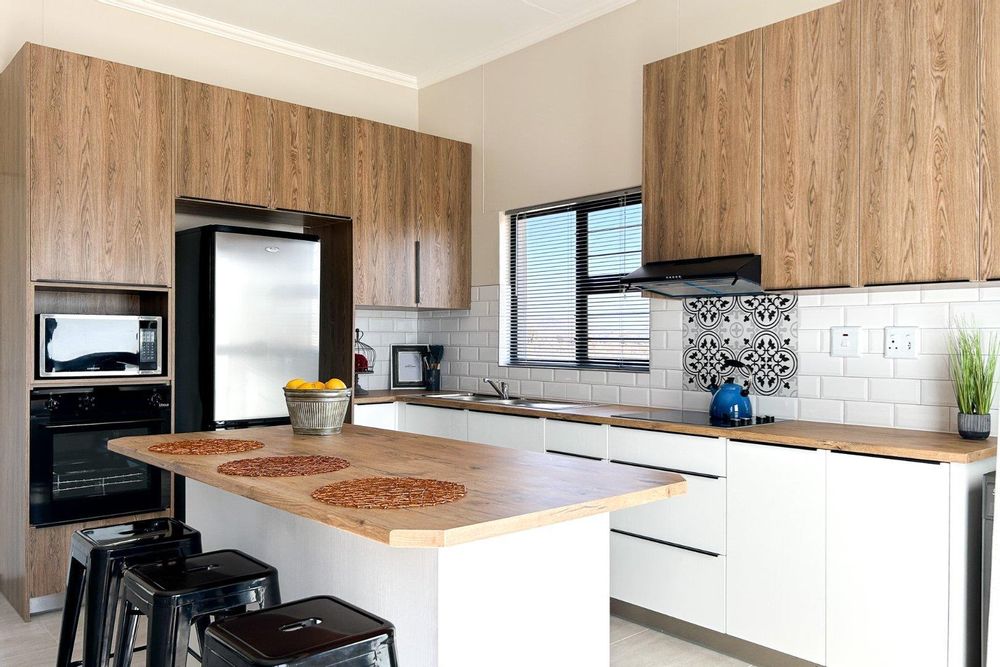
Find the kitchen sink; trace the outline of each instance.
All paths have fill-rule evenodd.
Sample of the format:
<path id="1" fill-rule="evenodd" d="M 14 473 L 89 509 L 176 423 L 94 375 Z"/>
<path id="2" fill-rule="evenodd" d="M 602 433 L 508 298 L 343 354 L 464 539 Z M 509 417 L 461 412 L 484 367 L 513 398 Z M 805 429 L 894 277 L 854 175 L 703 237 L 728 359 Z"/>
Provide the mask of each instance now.
<path id="1" fill-rule="evenodd" d="M 573 403 L 553 401 L 544 399 L 539 399 L 512 397 L 506 399 L 500 398 L 494 394 L 485 394 L 462 392 L 445 392 L 443 393 L 423 394 L 421 398 L 441 399 L 474 403 L 480 403 L 533 409 L 552 410 L 562 410 L 591 405 L 586 403 Z"/>
<path id="2" fill-rule="evenodd" d="M 482 400 L 481 402 L 496 405 L 504 405 L 514 407 L 519 407 L 532 409 L 553 410 L 561 410 L 587 406 L 590 404 L 582 403 L 568 403 L 538 399 L 517 398 L 505 399 L 494 398 Z"/>

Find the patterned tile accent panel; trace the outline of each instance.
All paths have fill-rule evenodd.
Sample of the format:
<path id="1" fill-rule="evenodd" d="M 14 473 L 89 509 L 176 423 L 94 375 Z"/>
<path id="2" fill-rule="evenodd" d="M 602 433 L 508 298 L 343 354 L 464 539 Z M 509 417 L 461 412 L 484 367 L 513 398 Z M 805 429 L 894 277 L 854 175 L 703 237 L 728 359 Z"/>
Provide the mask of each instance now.
<path id="1" fill-rule="evenodd" d="M 757 396 L 795 397 L 798 393 L 798 299 L 796 295 L 767 294 L 751 296 L 697 298 L 684 300 L 683 352 L 684 389 L 694 391 L 710 391 L 731 376 Z M 738 364 L 737 368 L 729 367 L 728 363 Z"/>

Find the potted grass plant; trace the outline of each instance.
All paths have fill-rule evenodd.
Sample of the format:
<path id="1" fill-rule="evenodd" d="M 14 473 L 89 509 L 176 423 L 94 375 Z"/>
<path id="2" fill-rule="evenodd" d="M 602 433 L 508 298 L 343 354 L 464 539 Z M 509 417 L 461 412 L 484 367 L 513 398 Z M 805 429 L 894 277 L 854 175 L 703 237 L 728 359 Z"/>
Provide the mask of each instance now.
<path id="1" fill-rule="evenodd" d="M 958 321 L 949 339 L 950 369 L 959 410 L 958 421 L 958 432 L 965 439 L 986 439 L 991 430 L 991 410 L 996 392 L 998 356 L 1000 356 L 1000 343 L 995 335 L 984 336 L 981 330 L 967 322 Z"/>

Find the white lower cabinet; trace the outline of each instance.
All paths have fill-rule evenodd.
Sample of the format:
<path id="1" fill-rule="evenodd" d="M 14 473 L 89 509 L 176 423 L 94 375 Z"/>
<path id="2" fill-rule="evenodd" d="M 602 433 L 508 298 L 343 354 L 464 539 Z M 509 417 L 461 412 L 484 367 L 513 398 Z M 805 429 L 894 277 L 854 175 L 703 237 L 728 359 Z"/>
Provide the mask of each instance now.
<path id="1" fill-rule="evenodd" d="M 827 490 L 827 664 L 831 667 L 857 667 L 897 665 L 911 667 L 948 665 L 949 619 L 949 465 L 907 461 L 837 453 L 828 456 Z"/>
<path id="2" fill-rule="evenodd" d="M 727 554 L 726 629 L 730 635 L 820 664 L 825 663 L 825 598 L 826 590 L 825 485 L 827 452 L 729 441 L 727 456 Z"/>
<path id="3" fill-rule="evenodd" d="M 544 452 L 544 435 L 543 420 L 539 418 L 514 416 L 483 412 L 468 411 L 468 432 L 467 439 L 472 442 L 538 452 Z"/>
<path id="4" fill-rule="evenodd" d="M 547 419 L 545 423 L 545 449 L 549 452 L 559 454 L 566 454 L 597 459 L 608 459 L 608 427 L 604 425 L 599 425 Z"/>
<path id="5" fill-rule="evenodd" d="M 412 433 L 462 440 L 466 440 L 468 436 L 467 415 L 466 410 L 434 407 L 410 404 L 405 404 L 404 418 L 401 430 Z"/>
<path id="6" fill-rule="evenodd" d="M 688 485 L 686 493 L 675 497 L 611 513 L 611 529 L 622 531 L 690 547 L 717 554 L 726 554 L 726 478 L 710 478 L 686 474 L 685 478 Z"/>
<path id="7" fill-rule="evenodd" d="M 401 404 L 393 403 L 385 403 L 381 404 L 363 404 L 354 406 L 353 417 L 353 424 L 361 426 L 366 426 L 391 430 L 397 430 L 397 411 Z"/>
<path id="8" fill-rule="evenodd" d="M 725 632 L 726 556 L 710 555 L 628 535 L 611 532 L 611 596 L 617 599 L 720 632 Z"/>

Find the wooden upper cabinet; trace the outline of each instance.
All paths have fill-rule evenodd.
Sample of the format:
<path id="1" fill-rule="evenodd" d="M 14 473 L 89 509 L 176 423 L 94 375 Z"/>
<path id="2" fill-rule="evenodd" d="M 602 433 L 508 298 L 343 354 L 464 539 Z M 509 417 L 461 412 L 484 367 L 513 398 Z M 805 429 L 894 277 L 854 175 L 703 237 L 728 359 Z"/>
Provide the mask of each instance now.
<path id="1" fill-rule="evenodd" d="M 149 71 L 31 44 L 29 62 L 29 171 L 30 260 L 32 280 L 95 282 L 164 286 L 172 284 L 173 188 L 170 165 L 173 130 L 171 77 Z"/>
<path id="2" fill-rule="evenodd" d="M 415 270 L 417 231 L 414 169 L 417 151 L 417 132 L 367 120 L 355 119 L 355 188 L 353 230 L 355 303 L 359 305 L 390 307 L 416 307 L 416 279 Z"/>
<path id="3" fill-rule="evenodd" d="M 346 216 L 351 216 L 353 187 L 352 164 L 353 129 L 351 118 L 325 111 L 280 101 L 273 101 L 274 202 L 276 208 Z"/>
<path id="4" fill-rule="evenodd" d="M 761 102 L 760 31 L 756 30 L 644 66 L 643 121 L 643 261 L 706 257 L 761 252 Z"/>
<path id="5" fill-rule="evenodd" d="M 763 284 L 768 290 L 858 285 L 859 184 L 858 179 L 859 139 L 858 114 L 860 11 L 858 0 L 847 0 L 767 27 L 763 33 L 764 112 L 763 117 Z"/>
<path id="6" fill-rule="evenodd" d="M 977 30 L 979 3 L 968 0 L 941 0 L 935 3 L 912 0 L 866 0 L 862 6 L 861 41 L 861 280 L 865 285 L 977 279 L 980 250 L 979 219 L 978 113 L 977 73 L 978 69 Z"/>
<path id="7" fill-rule="evenodd" d="M 418 306 L 434 308 L 470 308 L 471 293 L 471 148 L 469 144 L 420 133 L 417 139 L 417 209 L 419 249 L 419 265 Z"/>
<path id="8" fill-rule="evenodd" d="M 175 166 L 177 195 L 258 206 L 271 206 L 274 163 L 272 145 L 273 101 L 264 97 L 183 79 L 176 79 L 177 133 Z"/>
<path id="9" fill-rule="evenodd" d="M 982 242 L 982 255 L 980 271 L 980 278 L 984 280 L 1000 280 L 1000 88 L 995 79 L 1000 63 L 1000 3 L 995 0 L 981 0 L 980 42 L 982 50 L 979 73 L 981 122 L 980 149 L 982 187 L 981 214 Z"/>

